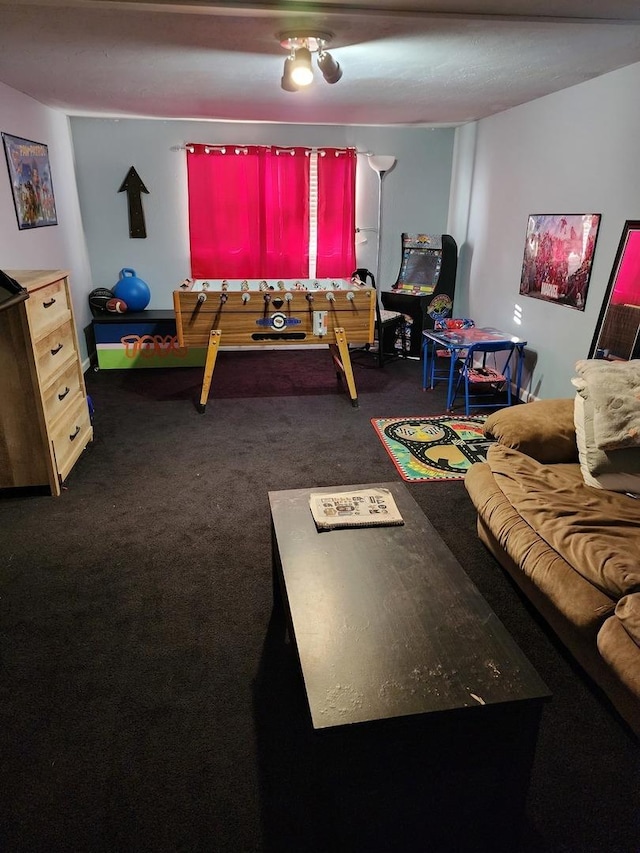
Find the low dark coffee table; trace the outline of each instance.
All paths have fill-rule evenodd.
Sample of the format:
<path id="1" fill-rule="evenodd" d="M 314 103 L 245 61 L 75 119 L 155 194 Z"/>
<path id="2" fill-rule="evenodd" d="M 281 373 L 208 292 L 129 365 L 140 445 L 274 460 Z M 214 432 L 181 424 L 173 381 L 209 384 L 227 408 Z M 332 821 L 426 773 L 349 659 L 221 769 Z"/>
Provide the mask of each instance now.
<path id="1" fill-rule="evenodd" d="M 516 851 L 543 702 L 550 697 L 546 687 L 401 482 L 379 484 L 270 492 L 275 606 L 284 612 L 300 664 L 313 728 L 325 739 L 322 752 L 340 790 L 348 830 L 357 849 Z M 406 524 L 402 526 L 339 530 L 318 533 L 307 502 L 311 492 L 352 491 L 370 485 L 390 488 Z M 391 833 L 401 846 L 375 847 L 383 833 Z"/>

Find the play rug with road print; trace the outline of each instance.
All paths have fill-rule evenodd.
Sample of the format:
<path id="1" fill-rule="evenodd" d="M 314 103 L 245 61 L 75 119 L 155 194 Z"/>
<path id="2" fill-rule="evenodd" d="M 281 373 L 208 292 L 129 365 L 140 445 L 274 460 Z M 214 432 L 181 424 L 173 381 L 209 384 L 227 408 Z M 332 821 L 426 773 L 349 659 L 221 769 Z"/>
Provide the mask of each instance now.
<path id="1" fill-rule="evenodd" d="M 479 461 L 485 461 L 487 449 L 494 442 L 484 437 L 483 426 L 486 416 L 463 416 L 441 415 L 425 417 L 374 418 L 370 421 L 404 481 L 414 482 L 425 481 L 439 481 L 463 479 L 470 465 Z"/>

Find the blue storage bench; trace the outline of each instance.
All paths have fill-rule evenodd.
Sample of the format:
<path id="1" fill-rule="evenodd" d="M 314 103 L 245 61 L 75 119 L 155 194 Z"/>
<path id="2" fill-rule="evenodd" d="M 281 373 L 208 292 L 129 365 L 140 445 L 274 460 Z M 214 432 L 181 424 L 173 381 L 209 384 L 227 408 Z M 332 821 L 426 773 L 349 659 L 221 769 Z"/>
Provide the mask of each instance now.
<path id="1" fill-rule="evenodd" d="M 97 364 L 100 369 L 121 369 L 189 366 L 204 366 L 207 348 L 182 348 L 178 347 L 175 317 L 173 310 L 145 310 L 140 312 L 129 312 L 122 314 L 107 313 L 94 316 L 92 323 L 96 346 Z"/>

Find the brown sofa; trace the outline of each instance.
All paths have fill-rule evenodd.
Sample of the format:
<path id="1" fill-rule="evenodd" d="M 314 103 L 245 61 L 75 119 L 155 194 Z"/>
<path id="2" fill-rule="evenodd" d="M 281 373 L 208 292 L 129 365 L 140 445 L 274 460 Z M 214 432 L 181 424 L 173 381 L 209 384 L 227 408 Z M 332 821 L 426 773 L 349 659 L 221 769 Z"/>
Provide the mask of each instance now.
<path id="1" fill-rule="evenodd" d="M 640 498 L 586 485 L 579 460 L 574 421 L 574 399 L 538 401 L 494 412 L 485 422 L 485 434 L 498 442 L 489 448 L 486 463 L 473 464 L 465 479 L 466 488 L 477 510 L 479 536 L 587 672 L 605 691 L 612 703 L 636 734 L 640 736 Z"/>

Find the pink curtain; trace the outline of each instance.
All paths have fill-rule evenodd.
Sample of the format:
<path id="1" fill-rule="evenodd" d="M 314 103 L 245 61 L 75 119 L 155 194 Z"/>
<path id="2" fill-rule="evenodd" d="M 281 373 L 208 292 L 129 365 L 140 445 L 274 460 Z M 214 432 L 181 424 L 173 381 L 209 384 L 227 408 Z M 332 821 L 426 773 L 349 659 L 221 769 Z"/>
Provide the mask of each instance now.
<path id="1" fill-rule="evenodd" d="M 256 146 L 221 146 L 189 144 L 187 148 L 191 274 L 195 278 L 309 278 L 309 149 Z M 355 233 L 355 171 L 356 155 L 354 150 L 323 149 L 318 155 L 318 254 L 316 276 L 321 277 L 348 277 L 355 267 L 354 239 Z"/>
<path id="2" fill-rule="evenodd" d="M 337 149 L 325 148 L 318 151 L 318 225 L 316 274 L 318 278 L 335 277 L 348 278 L 356 267 L 355 252 L 355 191 L 356 155 L 355 149 Z"/>
<path id="3" fill-rule="evenodd" d="M 260 156 L 257 148 L 216 147 L 190 144 L 187 148 L 190 241 L 191 253 L 191 273 L 194 278 L 242 278 L 251 275 L 260 255 L 260 220 L 257 214 L 260 180 Z"/>

